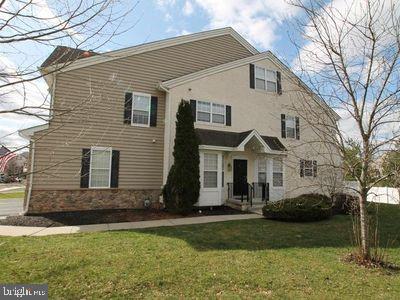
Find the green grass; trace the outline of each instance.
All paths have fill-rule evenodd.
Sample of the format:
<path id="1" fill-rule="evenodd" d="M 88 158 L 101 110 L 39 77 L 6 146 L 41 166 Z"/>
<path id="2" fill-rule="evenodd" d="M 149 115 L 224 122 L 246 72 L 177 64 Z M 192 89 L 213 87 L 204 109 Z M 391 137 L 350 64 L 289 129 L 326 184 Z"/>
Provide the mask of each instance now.
<path id="1" fill-rule="evenodd" d="M 0 199 L 4 199 L 19 198 L 24 198 L 25 191 L 24 193 L 23 189 L 22 191 L 15 191 L 3 193 L 0 193 Z"/>
<path id="2" fill-rule="evenodd" d="M 377 269 L 367 269 L 339 260 L 351 250 L 350 238 L 351 222 L 349 216 L 336 216 L 330 220 L 314 223 L 286 223 L 261 219 L 165 228 L 41 237 L 0 238 L 0 282 L 48 283 L 51 298 L 79 299 L 116 298 L 227 298 L 272 298 L 353 299 L 398 299 L 400 292 L 400 272 Z M 381 240 L 394 239 L 400 232 L 400 207 L 381 205 L 380 213 Z M 392 263 L 400 264 L 400 244 L 398 240 L 386 250 Z"/>

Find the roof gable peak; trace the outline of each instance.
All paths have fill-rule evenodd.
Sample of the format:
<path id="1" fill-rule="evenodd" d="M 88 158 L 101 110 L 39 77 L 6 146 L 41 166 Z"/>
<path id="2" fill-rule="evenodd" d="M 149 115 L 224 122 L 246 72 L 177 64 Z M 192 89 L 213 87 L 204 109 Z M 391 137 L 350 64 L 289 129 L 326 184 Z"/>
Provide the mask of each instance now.
<path id="1" fill-rule="evenodd" d="M 260 52 L 231 27 L 226 27 L 224 28 L 216 29 L 184 35 L 147 43 L 112 51 L 102 53 L 98 53 L 98 55 L 80 59 L 63 68 L 60 72 L 68 71 L 92 65 L 126 57 L 146 52 L 160 49 L 201 40 L 226 35 L 230 35 L 243 46 L 252 54 L 257 54 Z M 52 65 L 42 69 L 44 72 L 57 70 L 57 65 Z"/>

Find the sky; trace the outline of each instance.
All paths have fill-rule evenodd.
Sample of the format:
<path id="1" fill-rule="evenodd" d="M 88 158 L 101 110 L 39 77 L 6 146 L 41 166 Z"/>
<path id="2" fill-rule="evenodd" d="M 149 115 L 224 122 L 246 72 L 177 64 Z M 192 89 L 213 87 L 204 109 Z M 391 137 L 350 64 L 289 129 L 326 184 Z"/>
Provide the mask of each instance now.
<path id="1" fill-rule="evenodd" d="M 286 64 L 292 67 L 297 52 L 292 40 L 302 43 L 294 28 L 294 20 L 299 14 L 299 10 L 293 6 L 289 5 L 287 0 L 141 0 L 126 17 L 124 27 L 130 29 L 118 36 L 96 50 L 101 52 L 114 50 L 139 44 L 206 30 L 231 26 L 260 51 L 270 50 Z M 28 43 L 18 45 L 22 51 L 14 51 L 10 49 L 0 52 L 0 68 L 18 68 L 21 64 L 38 67 L 51 52 L 58 43 L 54 43 L 50 46 Z M 0 143 L 13 148 L 25 145 L 27 141 L 18 136 L 17 131 L 24 128 L 43 123 L 43 122 L 28 117 L 2 114 L 0 118 Z M 33 103 L 41 101 L 47 93 L 47 86 L 43 80 L 28 86 L 29 93 L 28 97 Z M 37 15 L 44 16 L 51 14 L 47 3 L 53 0 L 35 0 L 38 4 Z M 125 3 L 135 3 L 132 1 L 125 1 L 118 8 L 123 10 Z M 344 0 L 331 0 L 342 6 Z M 354 128 L 353 124 L 344 122 L 349 129 Z M 18 94 L 10 102 L 17 100 Z"/>

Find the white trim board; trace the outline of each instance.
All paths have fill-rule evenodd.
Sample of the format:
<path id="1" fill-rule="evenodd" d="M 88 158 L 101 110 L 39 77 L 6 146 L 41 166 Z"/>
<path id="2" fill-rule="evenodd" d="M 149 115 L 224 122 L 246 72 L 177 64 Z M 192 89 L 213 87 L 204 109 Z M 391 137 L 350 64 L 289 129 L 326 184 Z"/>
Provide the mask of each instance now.
<path id="1" fill-rule="evenodd" d="M 45 130 L 49 128 L 49 124 L 47 123 L 48 124 L 39 125 L 23 129 L 18 131 L 18 134 L 22 137 L 29 140 L 33 135 L 35 133 L 40 131 Z"/>

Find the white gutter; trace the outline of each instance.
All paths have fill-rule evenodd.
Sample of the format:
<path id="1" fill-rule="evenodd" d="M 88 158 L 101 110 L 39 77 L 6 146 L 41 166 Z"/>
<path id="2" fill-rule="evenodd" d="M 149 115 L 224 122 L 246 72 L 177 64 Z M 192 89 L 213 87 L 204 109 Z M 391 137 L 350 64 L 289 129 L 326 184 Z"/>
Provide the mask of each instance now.
<path id="1" fill-rule="evenodd" d="M 35 148 L 35 144 L 34 140 L 32 140 L 31 149 L 30 148 L 31 154 L 31 162 L 29 178 L 29 183 L 27 196 L 26 200 L 26 204 L 24 208 L 23 214 L 25 215 L 27 212 L 29 208 L 29 205 L 31 196 L 33 181 L 33 172 L 34 164 Z"/>

